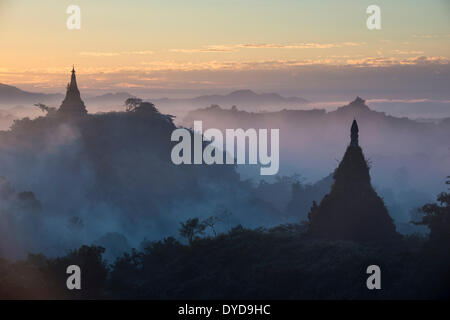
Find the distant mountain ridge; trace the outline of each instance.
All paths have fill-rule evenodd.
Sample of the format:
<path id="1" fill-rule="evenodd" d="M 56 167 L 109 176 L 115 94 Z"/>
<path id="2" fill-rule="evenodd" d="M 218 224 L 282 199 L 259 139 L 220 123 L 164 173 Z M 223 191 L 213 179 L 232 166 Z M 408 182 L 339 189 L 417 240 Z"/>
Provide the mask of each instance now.
<path id="1" fill-rule="evenodd" d="M 116 93 L 108 93 L 96 96 L 90 97 L 86 97 L 86 101 L 89 103 L 100 104 L 113 104 L 117 105 L 117 103 L 124 104 L 125 100 L 129 98 L 135 98 L 137 97 L 127 92 L 118 92 Z"/>
<path id="2" fill-rule="evenodd" d="M 18 104 L 26 104 L 31 105 L 35 103 L 42 103 L 59 106 L 64 98 L 64 94 L 57 93 L 53 94 L 49 94 L 25 91 L 14 86 L 6 85 L 0 83 L 0 105 L 6 105 L 10 104 L 13 107 Z M 115 93 L 108 93 L 96 96 L 82 96 L 86 103 L 106 105 L 109 104 L 113 105 L 123 104 L 125 100 L 134 96 L 127 92 L 119 92 Z"/>
<path id="3" fill-rule="evenodd" d="M 402 117 L 396 117 L 372 110 L 361 97 L 357 99 L 328 113 L 325 109 L 299 110 L 279 110 L 267 112 L 251 112 L 237 108 L 225 108 L 214 106 L 199 109 L 189 112 L 181 121 L 181 126 L 192 127 L 194 121 L 202 121 L 203 129 L 216 128 L 223 131 L 234 128 L 279 129 L 280 139 L 280 174 L 302 173 L 305 177 L 314 181 L 326 176 L 335 165 L 335 160 L 342 155 L 342 151 L 348 140 L 348 127 L 356 118 L 361 132 L 360 144 L 366 151 L 366 155 L 376 164 L 374 168 L 375 185 L 382 180 L 385 186 L 387 181 L 394 186 L 398 180 L 416 185 L 426 185 L 429 190 L 437 185 L 436 181 L 447 175 L 449 158 L 448 139 L 450 132 L 449 120 L 443 119 L 438 122 L 425 123 Z M 408 177 L 403 180 L 397 179 L 397 175 Z M 414 171 L 424 173 L 419 175 L 413 175 Z M 404 166 L 406 174 L 401 173 Z"/>
<path id="4" fill-rule="evenodd" d="M 241 105 L 247 103 L 256 103 L 263 104 L 278 103 L 282 102 L 286 103 L 303 104 L 309 103 L 309 101 L 305 99 L 297 97 L 283 97 L 276 93 L 264 93 L 258 94 L 250 90 L 238 90 L 225 95 L 206 95 L 197 97 L 189 100 L 203 103 L 222 104 L 233 103 L 237 105 Z"/>
<path id="5" fill-rule="evenodd" d="M 37 93 L 25 91 L 13 86 L 2 84 L 0 82 L 0 104 L 5 104 L 32 103 L 30 104 L 41 102 L 47 102 L 59 100 L 62 100 L 64 96 L 61 94 L 51 94 Z"/>
<path id="6" fill-rule="evenodd" d="M 300 97 L 284 97 L 276 93 L 262 93 L 258 94 L 251 90 L 238 90 L 230 93 L 222 95 L 218 94 L 212 95 L 204 95 L 192 98 L 186 98 L 172 99 L 168 98 L 160 99 L 147 99 L 159 106 L 166 107 L 178 107 L 182 106 L 199 108 L 214 105 L 218 105 L 226 107 L 237 106 L 241 109 L 251 111 L 260 111 L 264 109 L 272 107 L 283 108 L 293 107 L 308 104 L 310 101 Z"/>
<path id="7" fill-rule="evenodd" d="M 236 105 L 243 109 L 256 110 L 272 107 L 292 107 L 306 104 L 310 102 L 303 98 L 291 96 L 292 97 L 284 97 L 276 93 L 256 93 L 251 90 L 238 90 L 227 94 L 221 95 L 217 94 L 213 95 L 204 95 L 191 98 L 160 98 L 156 99 L 150 98 L 143 99 L 152 102 L 161 107 L 192 107 L 196 108 L 205 107 L 212 105 L 231 106 Z M 39 103 L 58 104 L 62 102 L 64 95 L 59 93 L 53 94 L 48 94 L 26 91 L 10 85 L 0 84 L 0 104 L 4 105 L 13 104 L 30 104 Z M 101 105 L 106 107 L 109 105 L 118 106 L 123 104 L 125 100 L 135 96 L 127 92 L 119 92 L 115 93 L 108 93 L 96 96 L 82 96 L 89 109 L 89 104 Z"/>
<path id="8" fill-rule="evenodd" d="M 224 108 L 220 106 L 214 105 L 204 108 L 200 108 L 190 111 L 184 119 L 183 123 L 186 127 L 192 124 L 193 119 L 208 121 L 218 119 L 221 123 L 228 122 L 228 125 L 240 126 L 244 128 L 253 127 L 259 127 L 259 124 L 268 122 L 272 125 L 288 124 L 298 128 L 302 125 L 311 126 L 319 126 L 321 125 L 334 126 L 337 121 L 341 126 L 355 118 L 361 119 L 362 123 L 367 122 L 367 126 L 380 125 L 387 125 L 390 127 L 403 126 L 419 128 L 428 128 L 435 127 L 431 124 L 423 123 L 403 117 L 397 117 L 388 115 L 384 112 L 375 111 L 370 108 L 362 98 L 356 97 L 353 101 L 332 111 L 328 111 L 324 109 L 290 110 L 286 109 L 267 112 L 249 112 L 240 108 Z"/>

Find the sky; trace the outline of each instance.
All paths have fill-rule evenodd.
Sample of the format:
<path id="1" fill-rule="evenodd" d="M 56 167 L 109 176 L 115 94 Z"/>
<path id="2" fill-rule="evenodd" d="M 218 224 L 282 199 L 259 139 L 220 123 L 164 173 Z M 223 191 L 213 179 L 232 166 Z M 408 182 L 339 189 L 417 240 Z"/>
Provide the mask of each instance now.
<path id="1" fill-rule="evenodd" d="M 218 93 L 238 89 L 249 89 L 312 97 L 320 96 L 325 90 L 329 95 L 350 94 L 359 91 L 373 98 L 428 98 L 449 99 L 448 87 L 450 76 L 450 2 L 446 0 L 346 1 L 257 0 L 129 0 L 125 1 L 111 0 L 39 0 L 0 0 L 0 82 L 32 91 L 47 92 L 63 92 L 73 63 L 76 67 L 80 88 L 87 94 L 125 91 L 137 94 L 150 94 L 154 96 L 190 96 L 202 93 Z M 375 4 L 381 8 L 381 30 L 368 30 L 366 7 Z M 81 29 L 69 30 L 65 23 L 70 16 L 66 11 L 70 5 L 79 5 L 81 12 Z"/>

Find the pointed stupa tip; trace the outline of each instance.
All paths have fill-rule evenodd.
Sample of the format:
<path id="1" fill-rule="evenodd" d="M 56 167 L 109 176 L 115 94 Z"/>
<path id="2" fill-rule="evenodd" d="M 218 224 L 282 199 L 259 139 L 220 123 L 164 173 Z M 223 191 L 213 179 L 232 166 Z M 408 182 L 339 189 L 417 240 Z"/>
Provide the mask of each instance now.
<path id="1" fill-rule="evenodd" d="M 356 119 L 354 119 L 352 123 L 351 130 L 351 141 L 350 146 L 359 146 L 358 139 L 359 134 L 359 130 Z"/>
<path id="2" fill-rule="evenodd" d="M 71 90 L 78 91 L 76 78 L 74 66 L 73 64 L 73 68 L 71 72 L 72 73 L 71 77 L 70 86 L 69 86 Z"/>

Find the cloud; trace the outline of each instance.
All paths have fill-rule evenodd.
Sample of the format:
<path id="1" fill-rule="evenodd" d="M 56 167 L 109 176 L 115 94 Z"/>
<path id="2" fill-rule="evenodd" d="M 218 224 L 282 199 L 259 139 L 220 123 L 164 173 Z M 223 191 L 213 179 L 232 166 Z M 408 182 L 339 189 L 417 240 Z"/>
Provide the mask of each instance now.
<path id="1" fill-rule="evenodd" d="M 449 64 L 450 62 L 448 58 L 440 56 L 436 57 L 432 57 L 420 56 L 419 57 L 415 57 L 404 60 L 404 64 L 415 64 L 419 65 L 438 64 Z"/>
<path id="2" fill-rule="evenodd" d="M 439 64 L 446 65 L 450 63 L 450 61 L 448 58 L 439 56 L 435 57 L 418 56 L 414 57 L 404 58 L 389 57 L 380 56 L 376 57 L 367 57 L 359 59 L 347 59 L 346 62 L 347 65 L 359 66 L 372 67 L 381 67 L 403 65 L 430 65 L 432 64 L 441 65 Z"/>
<path id="3" fill-rule="evenodd" d="M 121 82 L 114 84 L 115 87 L 124 88 L 144 88 L 147 86 L 135 83 L 125 82 Z"/>
<path id="4" fill-rule="evenodd" d="M 359 43 L 351 42 L 344 42 L 342 43 L 298 43 L 288 44 L 266 43 L 249 43 L 245 44 L 225 45 L 215 45 L 205 46 L 200 48 L 194 49 L 171 49 L 170 52 L 185 53 L 205 53 L 228 52 L 236 52 L 240 49 L 323 49 L 345 47 L 351 46 L 352 47 L 361 45 Z"/>
<path id="5" fill-rule="evenodd" d="M 237 46 L 241 48 L 258 49 L 262 48 L 279 49 L 320 49 L 335 48 L 349 46 L 359 46 L 360 44 L 352 42 L 345 42 L 343 43 L 306 43 L 284 44 L 265 43 L 255 44 L 240 44 Z"/>
<path id="6" fill-rule="evenodd" d="M 415 34 L 411 37 L 419 39 L 434 39 L 445 38 L 449 38 L 450 36 L 450 34 Z"/>
<path id="7" fill-rule="evenodd" d="M 390 51 L 394 54 L 399 55 L 421 55 L 425 52 L 421 51 L 411 51 L 397 50 L 394 50 Z"/>
<path id="8" fill-rule="evenodd" d="M 450 59 L 442 56 L 426 56 L 420 55 L 412 57 L 383 56 L 363 57 L 356 55 L 350 56 L 348 55 L 332 55 L 328 56 L 321 56 L 316 59 L 283 59 L 261 60 L 238 61 L 232 60 L 214 60 L 199 62 L 167 60 L 157 60 L 143 61 L 136 65 L 120 66 L 111 67 L 107 66 L 97 67 L 86 67 L 77 69 L 78 73 L 84 76 L 89 75 L 103 76 L 110 74 L 129 72 L 138 72 L 149 75 L 153 71 L 184 71 L 207 70 L 214 70 L 227 69 L 231 70 L 254 69 L 269 69 L 286 68 L 294 66 L 309 66 L 320 65 L 343 66 L 364 66 L 369 67 L 376 66 L 419 65 L 437 64 L 446 65 L 450 64 Z M 5 78 L 23 78 L 22 80 L 32 83 L 39 79 L 39 82 L 50 82 L 49 75 L 61 77 L 65 82 L 71 68 L 61 67 L 55 67 L 53 68 L 35 68 L 23 70 L 0 70 L 0 83 Z"/>
<path id="9" fill-rule="evenodd" d="M 207 53 L 228 52 L 235 52 L 237 51 L 235 47 L 231 46 L 221 45 L 211 45 L 209 46 L 205 46 L 201 48 L 197 49 L 173 49 L 169 50 L 172 52 L 185 53 Z"/>
<path id="10" fill-rule="evenodd" d="M 450 63 L 450 58 L 438 56 L 409 56 L 399 55 L 366 57 L 359 55 L 322 55 L 312 59 L 272 59 L 240 61 L 231 59 L 225 60 L 211 60 L 195 62 L 189 59 L 181 60 L 146 60 L 136 64 L 124 65 L 83 67 L 77 68 L 82 94 L 87 95 L 115 91 L 119 88 L 129 89 L 133 95 L 149 90 L 158 91 L 162 96 L 167 92 L 173 92 L 217 88 L 247 88 L 249 84 L 269 90 L 276 87 L 282 90 L 296 88 L 315 90 L 316 87 L 338 88 L 336 92 L 352 90 L 367 90 L 367 87 L 358 87 L 363 83 L 369 82 L 373 88 L 386 87 L 387 79 L 404 79 L 393 84 L 403 90 L 405 85 L 415 81 L 418 85 L 414 87 L 411 83 L 410 93 L 425 92 L 432 86 L 440 93 L 439 99 L 448 99 L 448 88 L 441 89 L 448 82 Z M 17 70 L 9 68 L 8 72 L 0 71 L 0 82 L 16 86 L 25 90 L 52 93 L 59 92 L 63 93 L 65 85 L 70 75 L 70 68 L 60 67 Z M 372 68 L 376 68 L 380 71 L 372 72 Z"/>
<path id="11" fill-rule="evenodd" d="M 147 80 L 158 81 L 161 76 L 155 77 L 151 72 L 168 71 L 208 71 L 227 70 L 231 71 L 248 70 L 283 70 L 298 66 L 335 66 L 382 67 L 409 65 L 446 65 L 450 64 L 450 59 L 442 56 L 426 56 L 420 55 L 411 57 L 393 56 L 383 56 L 363 57 L 360 55 L 355 55 L 351 56 L 347 55 L 340 56 L 334 55 L 328 56 L 321 56 L 315 59 L 283 59 L 261 60 L 238 61 L 230 60 L 214 60 L 199 62 L 167 60 L 157 60 L 143 61 L 136 65 L 120 66 L 85 67 L 77 69 L 78 73 L 83 77 L 94 77 L 100 79 L 108 78 L 112 74 L 139 74 Z M 54 83 L 55 79 L 63 83 L 67 82 L 67 77 L 71 68 L 60 67 L 54 68 L 37 68 L 22 70 L 0 70 L 0 82 L 9 83 Z"/>
<path id="12" fill-rule="evenodd" d="M 86 56 L 99 57 L 109 57 L 125 55 L 151 55 L 155 52 L 151 51 L 126 51 L 122 52 L 80 52 L 80 55 Z"/>
<path id="13" fill-rule="evenodd" d="M 381 103 L 385 102 L 392 103 L 427 103 L 425 102 L 434 103 L 450 103 L 450 100 L 446 99 L 424 99 L 426 98 L 418 99 L 394 99 L 378 98 L 376 99 L 367 99 L 366 101 L 369 103 L 373 102 L 374 103 Z"/>
<path id="14" fill-rule="evenodd" d="M 210 61 L 197 63 L 187 62 L 163 61 L 142 62 L 149 70 L 181 70 L 185 71 L 202 70 L 220 70 L 224 69 L 231 70 L 252 70 L 283 69 L 298 66 L 331 65 L 340 66 L 360 66 L 371 67 L 384 66 L 407 65 L 447 64 L 449 64 L 450 60 L 445 57 L 433 57 L 419 56 L 404 58 L 379 56 L 375 57 L 371 57 L 357 58 L 353 59 L 331 58 L 324 57 L 319 59 L 288 60 L 267 60 L 245 61 Z"/>

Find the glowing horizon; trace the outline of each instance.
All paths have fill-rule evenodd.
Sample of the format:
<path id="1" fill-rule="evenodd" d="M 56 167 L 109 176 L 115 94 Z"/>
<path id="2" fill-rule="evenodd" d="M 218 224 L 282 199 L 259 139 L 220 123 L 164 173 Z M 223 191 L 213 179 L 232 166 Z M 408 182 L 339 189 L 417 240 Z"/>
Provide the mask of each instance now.
<path id="1" fill-rule="evenodd" d="M 389 69 L 399 67 L 418 67 L 419 73 L 423 66 L 433 66 L 433 72 L 448 74 L 450 58 L 450 25 L 448 17 L 450 5 L 444 1 L 436 0 L 425 3 L 418 1 L 377 1 L 382 13 L 382 30 L 371 31 L 366 28 L 366 7 L 372 3 L 356 1 L 312 3 L 292 0 L 274 1 L 199 0 L 189 4 L 182 0 L 141 2 L 137 0 L 125 1 L 53 1 L 7 0 L 0 3 L 0 34 L 5 45 L 0 52 L 0 82 L 33 91 L 52 92 L 63 92 L 71 68 L 74 63 L 80 80 L 80 88 L 94 92 L 133 90 L 204 90 L 245 87 L 245 83 L 256 84 L 252 87 L 270 88 L 272 83 L 260 79 L 259 73 L 281 73 L 288 78 L 294 73 L 326 68 L 335 69 L 340 67 Z M 81 30 L 68 30 L 66 8 L 72 4 L 81 6 Z"/>

